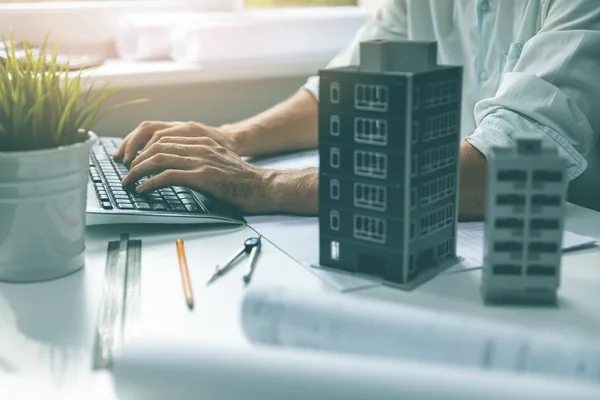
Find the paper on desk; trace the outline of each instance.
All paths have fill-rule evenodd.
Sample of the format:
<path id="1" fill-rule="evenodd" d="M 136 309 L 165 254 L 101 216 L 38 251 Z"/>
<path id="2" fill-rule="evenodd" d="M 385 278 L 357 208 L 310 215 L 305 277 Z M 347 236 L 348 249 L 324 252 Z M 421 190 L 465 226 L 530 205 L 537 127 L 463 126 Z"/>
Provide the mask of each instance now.
<path id="1" fill-rule="evenodd" d="M 251 160 L 252 163 L 258 166 L 268 168 L 285 170 L 300 169 L 319 166 L 319 156 L 317 150 L 309 150 L 307 151 L 297 152 L 278 156 L 255 160 Z"/>
<path id="2" fill-rule="evenodd" d="M 149 338 L 128 344 L 121 355 L 115 359 L 113 373 L 116 391 L 119 398 L 129 400 L 189 399 L 238 400 L 256 399 L 267 400 L 302 400 L 309 399 L 352 400 L 375 399 L 379 400 L 418 399 L 479 400 L 529 399 L 533 398 L 546 400 L 563 399 L 596 400 L 600 395 L 600 387 L 564 381 L 555 381 L 509 374 L 484 372 L 468 368 L 450 368 L 439 365 L 308 351 L 299 352 L 289 349 L 200 344 L 196 342 L 160 341 Z"/>
<path id="3" fill-rule="evenodd" d="M 592 337 L 582 337 L 521 327 L 475 317 L 470 317 L 426 308 L 323 292 L 294 291 L 281 287 L 256 287 L 245 292 L 242 309 L 242 327 L 247 338 L 253 343 L 291 348 L 318 349 L 328 351 L 460 366 L 494 371 L 553 376 L 600 384 L 600 341 Z"/>
<path id="4" fill-rule="evenodd" d="M 305 218 L 290 216 L 259 216 L 247 218 L 249 224 L 257 231 L 294 259 L 310 269 L 321 279 L 341 292 L 347 292 L 382 285 L 381 279 L 355 276 L 351 274 L 327 269 L 311 267 L 318 264 L 319 256 L 319 239 L 318 218 Z M 483 232 L 483 221 L 473 223 L 458 223 L 457 255 L 464 259 L 441 274 L 449 274 L 481 268 L 483 263 Z M 253 163 L 262 167 L 278 169 L 297 169 L 309 167 L 316 167 L 320 164 L 317 150 L 310 150 L 254 161 Z M 595 243 L 594 239 L 565 231 L 563 237 L 563 251 L 571 251 Z"/>
<path id="5" fill-rule="evenodd" d="M 319 233 L 317 217 L 309 217 L 293 218 L 286 216 L 270 216 L 268 217 L 249 217 L 248 222 L 251 227 L 295 260 L 307 268 L 319 278 L 339 291 L 346 292 L 378 286 L 382 282 L 374 278 L 364 278 L 336 271 L 311 267 L 319 261 Z"/>
<path id="6" fill-rule="evenodd" d="M 484 252 L 484 222 L 473 222 L 469 223 L 458 223 L 457 254 L 465 259 L 463 264 L 466 270 L 481 268 L 483 264 Z M 582 236 L 568 231 L 564 231 L 562 244 L 563 252 L 573 251 L 581 248 L 595 244 L 596 242 L 593 238 Z"/>

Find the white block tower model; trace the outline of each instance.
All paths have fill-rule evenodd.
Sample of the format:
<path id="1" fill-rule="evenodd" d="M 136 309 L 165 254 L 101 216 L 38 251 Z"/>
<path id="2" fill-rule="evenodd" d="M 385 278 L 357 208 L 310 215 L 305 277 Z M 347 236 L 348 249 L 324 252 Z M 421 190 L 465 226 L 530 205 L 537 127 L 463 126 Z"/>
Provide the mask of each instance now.
<path id="1" fill-rule="evenodd" d="M 514 137 L 514 147 L 494 148 L 488 156 L 485 221 L 485 242 L 484 263 L 481 293 L 484 302 L 555 303 L 560 280 L 560 269 L 567 183 L 566 172 L 567 161 L 559 155 L 556 148 L 544 144 L 539 134 L 521 134 Z"/>

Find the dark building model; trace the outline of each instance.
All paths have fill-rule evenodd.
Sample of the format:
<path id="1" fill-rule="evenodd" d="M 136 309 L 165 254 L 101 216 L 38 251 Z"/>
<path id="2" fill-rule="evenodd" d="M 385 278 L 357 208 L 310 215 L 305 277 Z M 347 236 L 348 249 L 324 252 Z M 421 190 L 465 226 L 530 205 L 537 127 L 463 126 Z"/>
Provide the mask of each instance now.
<path id="1" fill-rule="evenodd" d="M 320 266 L 375 276 L 405 288 L 413 287 L 429 279 L 456 259 L 456 245 L 458 190 L 458 163 L 460 134 L 462 67 L 436 65 L 437 44 L 429 42 L 397 42 L 377 40 L 360 43 L 360 65 L 320 70 L 319 131 L 320 184 L 319 186 Z"/>

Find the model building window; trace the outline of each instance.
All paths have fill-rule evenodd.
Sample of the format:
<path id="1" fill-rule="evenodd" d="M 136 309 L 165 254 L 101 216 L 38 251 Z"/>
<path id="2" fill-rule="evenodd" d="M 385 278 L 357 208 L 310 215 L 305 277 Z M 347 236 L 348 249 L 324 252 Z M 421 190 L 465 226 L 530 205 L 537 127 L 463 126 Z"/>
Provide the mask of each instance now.
<path id="1" fill-rule="evenodd" d="M 437 139 L 445 137 L 452 134 L 457 133 L 458 128 L 456 112 L 446 112 L 440 114 L 428 116 L 425 120 L 425 130 L 423 134 L 422 141 L 425 143 Z"/>
<path id="2" fill-rule="evenodd" d="M 525 182 L 527 179 L 527 172 L 522 170 L 506 170 L 502 171 L 498 171 L 497 178 L 499 181 L 510 182 Z"/>
<path id="3" fill-rule="evenodd" d="M 559 206 L 561 203 L 561 197 L 559 196 L 534 195 L 533 197 L 532 195 L 531 201 L 533 206 Z"/>
<path id="4" fill-rule="evenodd" d="M 416 208 L 418 199 L 418 195 L 417 190 L 418 189 L 415 188 L 411 189 L 411 208 Z"/>
<path id="5" fill-rule="evenodd" d="M 424 102 L 424 108 L 430 108 L 453 103 L 457 101 L 459 96 L 458 83 L 456 80 L 444 80 L 446 81 L 432 82 L 426 85 L 426 98 Z"/>
<path id="6" fill-rule="evenodd" d="M 385 179 L 387 176 L 387 155 L 382 153 L 363 151 L 357 151 L 354 152 L 354 173 L 359 176 Z"/>
<path id="7" fill-rule="evenodd" d="M 340 181 L 337 179 L 331 179 L 330 182 L 330 199 L 335 200 L 339 200 L 340 196 Z"/>
<path id="8" fill-rule="evenodd" d="M 340 152 L 339 148 L 335 147 L 330 148 L 330 166 L 333 168 L 339 168 L 340 166 Z"/>
<path id="9" fill-rule="evenodd" d="M 496 203 L 497 205 L 520 206 L 525 205 L 526 199 L 524 195 L 510 194 L 501 194 L 496 197 Z"/>
<path id="10" fill-rule="evenodd" d="M 418 86 L 413 89 L 413 100 L 412 98 L 413 104 L 413 110 L 417 110 L 419 108 L 420 100 L 420 86 L 419 88 Z"/>
<path id="11" fill-rule="evenodd" d="M 552 182 L 556 183 L 556 182 L 560 183 L 563 178 L 563 173 L 560 171 L 549 171 L 537 170 L 533 172 L 533 181 L 536 182 L 543 183 Z"/>
<path id="12" fill-rule="evenodd" d="M 532 219 L 530 223 L 530 229 L 533 230 L 558 230 L 559 228 L 559 221 L 554 219 Z"/>
<path id="13" fill-rule="evenodd" d="M 430 204 L 450 197 L 455 194 L 455 180 L 456 178 L 455 173 L 451 173 L 426 182 L 421 185 L 421 206 L 426 206 Z"/>
<path id="14" fill-rule="evenodd" d="M 359 110 L 378 111 L 388 111 L 388 90 L 386 86 L 373 84 L 356 84 L 355 87 L 354 100 L 355 108 Z"/>
<path id="15" fill-rule="evenodd" d="M 411 176 L 414 177 L 418 175 L 418 155 L 413 155 L 411 159 Z"/>
<path id="16" fill-rule="evenodd" d="M 450 239 L 442 243 L 437 246 L 437 257 L 440 258 L 444 258 L 452 254 L 453 253 L 452 249 L 453 239 Z"/>
<path id="17" fill-rule="evenodd" d="M 331 260 L 335 261 L 339 261 L 340 253 L 339 242 L 337 241 L 331 241 L 330 246 L 330 256 Z"/>
<path id="18" fill-rule="evenodd" d="M 338 82 L 331 82 L 330 85 L 330 99 L 331 103 L 336 104 L 340 103 L 340 86 Z"/>
<path id="19" fill-rule="evenodd" d="M 360 208 L 378 211 L 386 211 L 387 207 L 387 188 L 384 186 L 360 183 L 354 183 L 354 206 Z"/>
<path id="20" fill-rule="evenodd" d="M 424 152 L 421 161 L 421 176 L 438 170 L 454 164 L 456 160 L 456 146 L 454 143 L 450 143 L 435 147 Z"/>
<path id="21" fill-rule="evenodd" d="M 339 136 L 340 134 L 341 127 L 340 126 L 340 117 L 337 115 L 331 115 L 330 118 L 330 134 L 333 136 Z"/>
<path id="22" fill-rule="evenodd" d="M 527 268 L 526 274 L 530 276 L 555 276 L 557 272 L 557 270 L 554 266 L 532 265 Z"/>
<path id="23" fill-rule="evenodd" d="M 377 243 L 385 243 L 386 239 L 386 222 L 384 219 L 359 215 L 354 215 L 354 237 L 357 239 L 369 241 Z"/>
<path id="24" fill-rule="evenodd" d="M 357 143 L 379 145 L 383 146 L 387 145 L 388 139 L 388 122 L 382 119 L 370 118 L 355 118 L 354 123 L 354 138 Z"/>
<path id="25" fill-rule="evenodd" d="M 413 145 L 418 143 L 419 139 L 419 122 L 417 121 L 413 121 L 412 124 L 412 133 L 411 131 L 412 137 L 412 143 Z"/>
<path id="26" fill-rule="evenodd" d="M 442 207 L 424 215 L 420 219 L 420 235 L 422 236 L 430 234 L 435 232 L 449 225 L 451 225 L 454 220 L 454 204 L 449 204 Z"/>
<path id="27" fill-rule="evenodd" d="M 330 213 L 330 226 L 331 230 L 335 231 L 339 231 L 340 227 L 340 217 L 339 212 L 335 210 L 331 210 Z"/>

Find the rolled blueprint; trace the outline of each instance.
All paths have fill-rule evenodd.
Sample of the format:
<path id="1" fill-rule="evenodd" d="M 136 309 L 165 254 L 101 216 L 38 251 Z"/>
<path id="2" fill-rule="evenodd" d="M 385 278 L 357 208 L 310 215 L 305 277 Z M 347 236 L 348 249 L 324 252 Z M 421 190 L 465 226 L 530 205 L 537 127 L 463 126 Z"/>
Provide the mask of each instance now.
<path id="1" fill-rule="evenodd" d="M 272 59 L 304 59 L 308 57 L 331 57 L 339 52 L 355 34 L 366 19 L 367 14 L 364 10 L 353 7 L 335 7 L 335 10 L 321 10 L 317 13 L 313 10 L 284 9 L 241 12 L 235 17 L 217 20 L 208 20 L 202 23 L 182 23 L 172 32 L 171 59 L 180 62 L 205 65 L 219 63 L 234 63 L 241 60 L 250 61 L 262 61 Z"/>
<path id="2" fill-rule="evenodd" d="M 286 347 L 318 349 L 329 351 L 462 366 L 483 370 L 502 371 L 528 375 L 544 375 L 591 382 L 600 386 L 600 341 L 590 338 L 578 338 L 551 332 L 528 330 L 515 326 L 421 308 L 337 294 L 293 292 L 283 288 L 255 288 L 247 291 L 243 301 L 241 317 L 244 334 L 252 342 Z"/>
<path id="3" fill-rule="evenodd" d="M 116 392 L 122 400 L 204 399 L 219 400 L 297 400 L 316 399 L 339 400 L 363 400 L 367 399 L 386 400 L 410 399 L 429 400 L 433 399 L 454 400 L 559 399 L 598 400 L 600 393 L 598 386 L 515 376 L 511 375 L 412 362 L 402 362 L 349 355 L 294 351 L 289 349 L 236 347 L 228 346 L 147 340 L 131 342 L 114 361 L 113 372 Z"/>
<path id="4" fill-rule="evenodd" d="M 122 59 L 130 61 L 139 61 L 160 60 L 169 59 L 171 55 L 171 47 L 172 43 L 171 38 L 173 29 L 178 26 L 184 24 L 200 24 L 208 18 L 202 14 L 196 13 L 174 13 L 165 15 L 161 13 L 149 13 L 145 14 L 134 14 L 123 17 L 118 23 L 115 40 L 115 44 L 118 55 Z M 225 17 L 220 13 L 213 13 L 210 20 L 217 20 Z"/>

